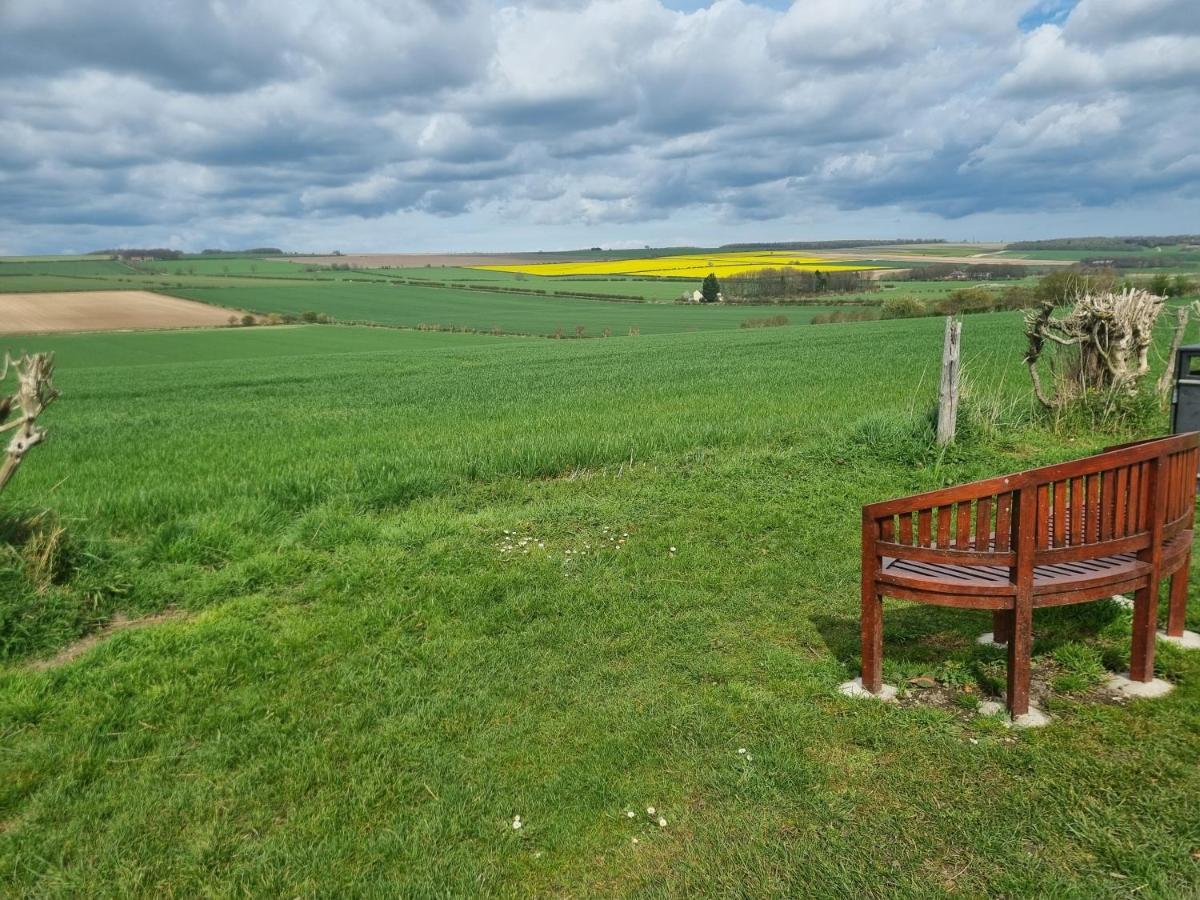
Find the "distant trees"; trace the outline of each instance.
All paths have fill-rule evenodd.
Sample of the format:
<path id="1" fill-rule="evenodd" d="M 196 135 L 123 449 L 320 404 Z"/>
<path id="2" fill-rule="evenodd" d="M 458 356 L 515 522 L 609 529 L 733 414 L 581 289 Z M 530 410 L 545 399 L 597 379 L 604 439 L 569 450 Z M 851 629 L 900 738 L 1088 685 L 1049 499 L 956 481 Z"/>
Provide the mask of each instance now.
<path id="1" fill-rule="evenodd" d="M 915 266 L 907 271 L 900 270 L 888 273 L 888 280 L 893 281 L 964 280 L 1017 280 L 1025 277 L 1029 274 L 1027 266 L 995 262 L 993 263 L 963 264 L 936 263 L 928 265 Z"/>
<path id="2" fill-rule="evenodd" d="M 1150 282 L 1150 291 L 1157 295 L 1170 298 L 1186 296 L 1194 291 L 1195 287 L 1187 276 L 1180 274 L 1173 277 L 1164 273 L 1159 273 L 1154 275 Z"/>
<path id="3" fill-rule="evenodd" d="M 880 310 L 882 318 L 888 319 L 921 317 L 930 314 L 928 307 L 919 298 L 900 296 L 886 299 Z"/>
<path id="4" fill-rule="evenodd" d="M 257 247 L 253 248 L 228 250 L 224 249 L 208 248 L 202 250 L 201 255 L 211 256 L 215 255 L 220 256 L 228 256 L 251 255 L 259 256 L 266 255 L 282 255 L 283 251 L 281 249 L 273 247 Z"/>
<path id="5" fill-rule="evenodd" d="M 1200 235 L 1173 235 L 1109 237 L 1086 237 L 1014 242 L 1006 245 L 1006 249 L 1027 251 L 1046 250 L 1067 250 L 1134 251 L 1163 246 L 1200 243 Z"/>
<path id="6" fill-rule="evenodd" d="M 721 291 L 719 282 L 714 273 L 710 272 L 703 281 L 701 288 L 702 302 L 707 303 L 716 303 L 720 298 Z"/>
<path id="7" fill-rule="evenodd" d="M 773 268 L 749 272 L 726 278 L 722 285 L 724 300 L 732 303 L 745 302 L 752 303 L 797 301 L 820 295 L 844 293 L 862 293 L 879 290 L 879 283 L 873 279 L 865 277 L 858 271 L 838 271 L 828 272 L 787 268 Z"/>
<path id="8" fill-rule="evenodd" d="M 1117 285 L 1117 273 L 1112 269 L 1070 269 L 1053 272 L 1041 278 L 1034 292 L 1038 300 L 1060 305 L 1071 302 L 1078 296 L 1086 294 L 1102 294 L 1114 292 Z"/>
<path id="9" fill-rule="evenodd" d="M 177 260 L 183 255 L 182 251 L 164 248 L 117 248 L 96 251 L 96 255 L 104 255 L 113 256 L 123 259 L 132 259 Z"/>

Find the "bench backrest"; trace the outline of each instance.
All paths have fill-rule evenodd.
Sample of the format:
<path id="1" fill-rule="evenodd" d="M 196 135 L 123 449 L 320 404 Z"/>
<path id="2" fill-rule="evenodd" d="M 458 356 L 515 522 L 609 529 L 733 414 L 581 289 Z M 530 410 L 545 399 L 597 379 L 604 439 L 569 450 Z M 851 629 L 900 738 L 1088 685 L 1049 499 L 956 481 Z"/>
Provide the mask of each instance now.
<path id="1" fill-rule="evenodd" d="M 1195 507 L 1197 463 L 1200 458 L 1200 433 L 1189 433 L 1119 447 L 1082 459 L 863 507 L 865 536 L 872 537 L 880 556 L 899 555 L 936 562 L 1014 566 L 1023 521 L 1034 533 L 1025 546 L 1032 546 L 1036 564 L 1077 560 L 1146 549 L 1154 539 L 1167 540 L 1191 526 Z M 1021 516 L 1023 503 L 1032 508 Z"/>

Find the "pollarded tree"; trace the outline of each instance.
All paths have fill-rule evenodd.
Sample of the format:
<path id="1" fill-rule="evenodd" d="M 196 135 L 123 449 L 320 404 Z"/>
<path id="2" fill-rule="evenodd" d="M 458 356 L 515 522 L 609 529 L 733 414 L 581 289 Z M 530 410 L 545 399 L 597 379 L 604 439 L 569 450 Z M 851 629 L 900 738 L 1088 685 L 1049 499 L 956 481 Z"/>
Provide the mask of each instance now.
<path id="1" fill-rule="evenodd" d="M 0 398 L 0 432 L 15 431 L 7 447 L 5 456 L 0 464 L 0 491 L 7 484 L 29 449 L 43 440 L 46 431 L 35 423 L 38 417 L 50 403 L 59 396 L 53 385 L 53 354 L 24 355 L 16 359 L 5 353 L 0 381 L 4 381 L 10 371 L 15 373 L 17 381 L 15 394 Z"/>
<path id="2" fill-rule="evenodd" d="M 1055 304 L 1048 299 L 1036 310 L 1028 312 L 1025 320 L 1028 348 L 1025 359 L 1029 369 L 1035 395 L 1041 404 L 1050 409 L 1058 409 L 1098 393 L 1111 398 L 1136 394 L 1143 378 L 1150 370 L 1149 356 L 1155 324 L 1164 308 L 1165 298 L 1140 289 L 1129 288 L 1119 292 L 1081 293 L 1075 297 L 1067 314 L 1060 318 L 1055 315 Z M 1038 365 L 1045 354 L 1053 379 L 1049 392 L 1043 385 Z M 1187 309 L 1181 310 L 1172 352 L 1177 348 L 1187 321 Z"/>
<path id="3" fill-rule="evenodd" d="M 720 286 L 715 274 L 710 272 L 703 281 L 701 289 L 702 301 L 705 303 L 716 303 L 720 298 Z"/>

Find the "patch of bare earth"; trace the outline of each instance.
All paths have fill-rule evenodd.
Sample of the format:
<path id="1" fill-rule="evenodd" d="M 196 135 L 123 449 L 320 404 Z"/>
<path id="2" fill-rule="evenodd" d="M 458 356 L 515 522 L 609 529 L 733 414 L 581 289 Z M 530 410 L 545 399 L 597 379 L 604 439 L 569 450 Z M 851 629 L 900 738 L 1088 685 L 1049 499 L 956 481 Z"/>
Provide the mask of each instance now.
<path id="1" fill-rule="evenodd" d="M 908 680 L 897 701 L 903 707 L 935 707 L 955 713 L 960 719 L 969 720 L 977 714 L 974 707 L 975 701 L 993 700 L 1004 701 L 1003 694 L 984 696 L 976 685 L 970 683 L 959 686 L 943 683 L 931 675 L 922 675 Z M 1030 689 L 1030 704 L 1044 711 L 1055 700 L 1068 699 L 1079 704 L 1110 705 L 1117 706 L 1126 704 L 1127 698 L 1106 689 L 1102 681 L 1067 693 L 1055 686 L 1055 682 L 1065 671 L 1050 658 L 1036 659 L 1032 670 Z"/>
<path id="2" fill-rule="evenodd" d="M 60 667 L 71 662 L 120 631 L 137 630 L 187 618 L 188 614 L 181 610 L 169 609 L 156 614 L 132 619 L 122 614 L 118 614 L 103 628 L 76 641 L 61 650 L 52 657 L 29 663 L 28 668 L 35 671 L 44 671 Z"/>
<path id="3" fill-rule="evenodd" d="M 1032 266 L 1044 268 L 1053 267 L 1071 266 L 1075 264 L 1075 260 L 1039 259 L 971 255 L 955 256 L 946 256 L 931 254 L 923 254 L 918 251 L 904 253 L 881 251 L 872 252 L 865 251 L 822 251 L 821 256 L 828 259 L 844 261 L 879 260 L 905 262 L 921 261 L 931 263 L 951 265 L 977 265 L 982 264 L 995 265 Z"/>
<path id="4" fill-rule="evenodd" d="M 147 291 L 87 291 L 0 294 L 0 334 L 164 329 L 192 327 L 211 327 L 227 325 L 236 311 L 194 301 L 171 297 Z"/>

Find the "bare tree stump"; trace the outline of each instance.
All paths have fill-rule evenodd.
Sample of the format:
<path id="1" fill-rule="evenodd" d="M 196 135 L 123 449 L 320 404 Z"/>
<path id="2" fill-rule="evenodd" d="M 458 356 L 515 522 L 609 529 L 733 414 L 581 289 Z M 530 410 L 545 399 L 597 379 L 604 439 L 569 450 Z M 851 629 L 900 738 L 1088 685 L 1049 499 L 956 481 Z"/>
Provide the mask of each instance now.
<path id="1" fill-rule="evenodd" d="M 1135 287 L 1119 292 L 1085 293 L 1075 297 L 1068 315 L 1062 318 L 1055 317 L 1053 304 L 1048 301 L 1026 315 L 1026 333 L 1029 345 L 1025 358 L 1037 400 L 1048 409 L 1060 409 L 1095 392 L 1112 397 L 1137 394 L 1141 380 L 1149 371 L 1149 353 L 1153 338 L 1153 329 L 1166 299 Z M 1044 352 L 1051 347 L 1050 364 L 1054 377 L 1050 391 L 1045 390 L 1039 375 L 1038 363 Z"/>
<path id="2" fill-rule="evenodd" d="M 6 353 L 0 377 L 0 383 L 6 379 L 10 369 L 15 372 L 17 380 L 16 392 L 0 401 L 0 432 L 14 431 L 5 452 L 5 456 L 0 465 L 0 492 L 7 485 L 29 449 L 42 441 L 46 431 L 36 424 L 37 417 L 60 395 L 53 385 L 53 353 L 31 355 L 23 354 L 18 360 Z M 11 421 L 7 420 L 14 411 L 18 416 Z"/>

